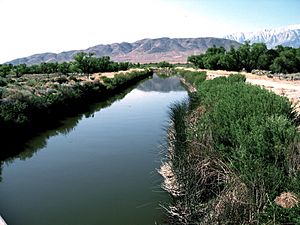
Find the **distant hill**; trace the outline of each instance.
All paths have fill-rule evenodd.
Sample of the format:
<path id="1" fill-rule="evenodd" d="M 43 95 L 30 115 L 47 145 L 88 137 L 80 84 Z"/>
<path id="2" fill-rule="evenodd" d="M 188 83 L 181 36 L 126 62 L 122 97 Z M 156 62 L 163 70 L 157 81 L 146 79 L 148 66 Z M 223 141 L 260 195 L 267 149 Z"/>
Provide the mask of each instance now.
<path id="1" fill-rule="evenodd" d="M 167 61 L 177 63 L 184 63 L 189 55 L 203 53 L 210 47 L 215 46 L 219 47 L 222 46 L 226 49 L 228 49 L 232 46 L 237 47 L 241 46 L 238 42 L 221 38 L 213 38 L 210 37 L 206 38 L 169 38 L 147 39 L 140 40 L 133 43 L 124 42 L 104 45 L 101 44 L 84 50 L 75 50 L 58 53 L 47 53 L 37 54 L 27 57 L 17 59 L 7 62 L 15 65 L 24 63 L 28 65 L 37 64 L 44 62 L 57 62 L 70 61 L 76 53 L 81 51 L 90 52 L 94 52 L 98 57 L 103 56 L 109 56 L 116 61 L 124 61 L 145 63 Z"/>
<path id="2" fill-rule="evenodd" d="M 300 24 L 296 24 L 298 25 L 293 25 L 272 29 L 267 29 L 255 32 L 243 33 L 242 32 L 228 35 L 227 34 L 224 38 L 236 41 L 240 43 L 243 43 L 248 40 L 251 44 L 254 43 L 266 43 L 267 47 L 269 48 L 273 48 L 278 45 L 288 46 L 290 47 L 299 48 L 300 46 Z"/>

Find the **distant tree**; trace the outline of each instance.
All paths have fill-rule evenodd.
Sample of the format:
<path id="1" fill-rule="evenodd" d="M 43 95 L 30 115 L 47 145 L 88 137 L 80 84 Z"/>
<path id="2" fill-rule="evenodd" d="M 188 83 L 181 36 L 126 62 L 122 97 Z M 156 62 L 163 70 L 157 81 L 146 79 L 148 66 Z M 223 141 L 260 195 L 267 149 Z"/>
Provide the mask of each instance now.
<path id="1" fill-rule="evenodd" d="M 31 74 L 38 74 L 42 73 L 41 70 L 41 66 L 36 64 L 29 66 L 28 69 L 28 73 Z"/>
<path id="2" fill-rule="evenodd" d="M 110 57 L 108 56 L 102 56 L 104 57 L 97 58 L 94 62 L 95 69 L 97 72 L 101 72 L 116 71 L 118 70 L 118 66 L 117 63 L 111 62 Z"/>
<path id="3" fill-rule="evenodd" d="M 173 68 L 174 67 L 171 63 L 164 61 L 160 62 L 157 64 L 157 67 L 164 68 Z"/>
<path id="4" fill-rule="evenodd" d="M 124 71 L 129 69 L 129 68 L 134 66 L 134 65 L 128 62 L 122 62 L 118 63 L 118 70 L 123 70 Z"/>
<path id="5" fill-rule="evenodd" d="M 266 52 L 268 51 L 267 47 L 265 43 L 255 43 L 251 45 L 250 54 L 251 59 L 250 64 L 250 68 L 251 70 L 256 69 L 263 69 L 262 67 L 266 66 L 264 65 L 266 58 Z"/>
<path id="6" fill-rule="evenodd" d="M 239 51 L 238 52 L 235 48 L 231 47 L 230 51 L 225 54 L 224 58 L 224 62 L 223 64 L 226 70 L 238 71 L 242 70 L 243 67 L 241 57 Z"/>
<path id="7" fill-rule="evenodd" d="M 18 64 L 20 65 L 15 65 L 13 68 L 13 70 L 15 73 L 17 77 L 19 77 L 27 73 L 28 73 L 28 69 L 26 64 Z"/>
<path id="8" fill-rule="evenodd" d="M 203 54 L 201 55 L 193 55 L 188 57 L 187 61 L 192 64 L 197 68 L 204 68 L 203 58 L 205 55 Z"/>
<path id="9" fill-rule="evenodd" d="M 285 47 L 280 45 L 273 49 L 268 50 L 266 44 L 262 43 L 256 43 L 251 45 L 247 40 L 243 45 L 236 49 L 232 47 L 229 51 L 225 51 L 224 47 L 216 47 L 208 48 L 205 54 L 197 55 L 193 55 L 188 57 L 188 62 L 193 64 L 195 67 L 200 68 L 213 69 L 211 70 L 222 69 L 236 71 L 240 71 L 244 68 L 247 72 L 251 72 L 254 69 L 268 70 L 272 70 L 272 72 L 281 73 L 291 73 L 300 71 L 300 48 L 297 49 L 289 47 Z"/>
<path id="10" fill-rule="evenodd" d="M 209 55 L 224 54 L 226 50 L 225 49 L 224 47 L 216 47 L 215 45 L 212 47 L 207 49 L 206 54 Z"/>
<path id="11" fill-rule="evenodd" d="M 4 64 L 0 65 L 0 76 L 5 77 L 10 74 L 13 68 L 13 65 L 11 64 Z"/>
<path id="12" fill-rule="evenodd" d="M 57 62 L 53 63 L 46 63 L 44 62 L 40 64 L 40 69 L 41 73 L 46 74 L 57 73 L 58 71 L 58 64 Z"/>
<path id="13" fill-rule="evenodd" d="M 250 42 L 248 41 L 246 41 L 244 45 L 243 45 L 237 50 L 240 56 L 242 69 L 244 69 L 248 72 L 250 72 L 252 70 L 251 61 L 251 49 Z"/>
<path id="14" fill-rule="evenodd" d="M 272 49 L 270 49 L 266 51 L 265 54 L 263 54 L 259 60 L 258 67 L 257 69 L 268 70 L 272 69 L 270 67 L 275 59 L 279 56 L 279 54 L 276 50 Z"/>
<path id="15" fill-rule="evenodd" d="M 295 49 L 287 49 L 280 52 L 279 57 L 276 58 L 271 66 L 272 71 L 276 72 L 277 73 L 294 73 L 299 71 L 300 69 L 300 65 L 299 67 L 300 62 L 299 58 L 298 58 L 296 53 L 297 53 Z"/>
<path id="16" fill-rule="evenodd" d="M 94 69 L 95 65 L 94 66 L 95 62 L 94 53 L 90 53 L 80 52 L 74 56 L 75 63 L 78 69 L 83 73 L 88 75 L 92 73 Z"/>
<path id="17" fill-rule="evenodd" d="M 69 72 L 70 74 L 70 63 L 66 62 L 64 62 L 59 64 L 58 65 L 58 71 L 60 74 L 67 75 Z"/>

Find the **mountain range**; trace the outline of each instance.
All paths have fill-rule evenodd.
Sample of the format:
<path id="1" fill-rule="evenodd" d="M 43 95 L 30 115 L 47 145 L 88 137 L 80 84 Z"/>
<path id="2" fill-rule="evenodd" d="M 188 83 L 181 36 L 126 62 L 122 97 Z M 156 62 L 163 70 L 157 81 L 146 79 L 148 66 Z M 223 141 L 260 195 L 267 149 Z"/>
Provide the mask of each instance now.
<path id="1" fill-rule="evenodd" d="M 232 40 L 234 40 L 240 43 L 244 43 L 246 41 L 250 41 L 250 44 L 255 43 L 266 43 L 267 47 L 269 48 L 273 48 L 279 45 L 287 46 L 291 47 L 298 48 L 300 47 L 300 24 L 295 24 L 297 25 L 293 25 L 271 29 L 265 29 L 260 31 L 254 32 L 243 33 L 243 32 L 236 33 L 224 36 L 224 38 Z"/>
<path id="2" fill-rule="evenodd" d="M 189 55 L 204 53 L 209 47 L 218 46 L 218 47 L 222 46 L 228 50 L 231 46 L 236 47 L 240 46 L 241 44 L 235 41 L 219 38 L 167 38 L 152 39 L 144 39 L 131 43 L 124 42 L 104 45 L 102 44 L 88 48 L 89 49 L 68 51 L 59 53 L 47 53 L 37 54 L 27 57 L 17 59 L 7 62 L 15 65 L 24 63 L 28 65 L 37 64 L 44 62 L 60 62 L 72 60 L 74 55 L 80 51 L 93 52 L 97 57 L 106 56 L 110 56 L 113 61 L 124 61 L 146 63 L 165 61 L 180 63 L 185 63 Z"/>
<path id="3" fill-rule="evenodd" d="M 96 57 L 106 56 L 110 56 L 113 61 L 124 61 L 146 63 L 165 61 L 176 63 L 185 63 L 189 55 L 204 53 L 210 47 L 216 46 L 218 47 L 222 46 L 228 50 L 231 46 L 238 47 L 246 41 L 250 41 L 251 44 L 261 42 L 266 44 L 268 48 L 273 48 L 279 45 L 288 46 L 297 48 L 300 47 L 300 24 L 287 26 L 273 29 L 267 29 L 255 32 L 241 33 L 243 32 L 227 35 L 222 38 L 207 37 L 205 38 L 170 38 L 144 39 L 131 43 L 126 42 L 109 44 L 101 44 L 86 49 L 67 51 L 59 53 L 43 53 L 17 59 L 7 62 L 15 65 L 24 63 L 28 65 L 37 64 L 44 62 L 60 62 L 72 60 L 75 54 L 82 51 L 95 53 Z"/>

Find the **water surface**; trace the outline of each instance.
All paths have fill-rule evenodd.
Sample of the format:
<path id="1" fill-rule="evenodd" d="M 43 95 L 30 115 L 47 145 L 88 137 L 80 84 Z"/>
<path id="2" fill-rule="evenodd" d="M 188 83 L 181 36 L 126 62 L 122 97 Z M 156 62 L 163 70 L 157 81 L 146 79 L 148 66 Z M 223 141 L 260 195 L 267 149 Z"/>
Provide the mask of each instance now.
<path id="1" fill-rule="evenodd" d="M 152 225 L 162 220 L 163 214 L 158 203 L 168 201 L 168 195 L 160 189 L 161 178 L 156 171 L 160 164 L 159 144 L 164 144 L 165 130 L 168 124 L 168 111 L 170 104 L 187 97 L 187 93 L 181 86 L 177 78 L 162 79 L 154 75 L 154 77 L 141 83 L 133 90 L 120 100 L 115 101 L 107 107 L 103 103 L 95 104 L 90 112 L 62 121 L 63 126 L 56 130 L 50 130 L 33 139 L 28 145 L 27 149 L 18 157 L 3 163 L 0 187 L 0 213 L 9 225 L 112 225 Z"/>

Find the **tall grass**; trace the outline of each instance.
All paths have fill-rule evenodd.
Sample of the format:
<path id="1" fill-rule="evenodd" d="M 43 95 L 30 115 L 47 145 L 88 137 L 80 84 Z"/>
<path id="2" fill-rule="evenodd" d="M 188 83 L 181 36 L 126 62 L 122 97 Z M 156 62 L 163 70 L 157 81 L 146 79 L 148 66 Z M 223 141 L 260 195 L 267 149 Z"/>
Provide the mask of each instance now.
<path id="1" fill-rule="evenodd" d="M 188 108 L 186 104 L 173 106 L 171 116 L 177 134 L 173 152 L 174 172 L 183 189 L 184 196 L 174 198 L 171 214 L 182 224 L 298 224 L 300 220 L 300 209 L 298 204 L 290 208 L 283 208 L 274 201 L 284 192 L 293 193 L 295 197 L 295 202 L 299 201 L 300 187 L 300 136 L 297 130 L 299 119 L 288 99 L 278 96 L 273 93 L 252 85 L 244 84 L 245 78 L 239 74 L 227 78 L 223 77 L 208 81 L 203 81 L 197 84 L 197 93 L 192 97 Z M 188 76 L 187 81 L 195 85 L 192 76 Z"/>

